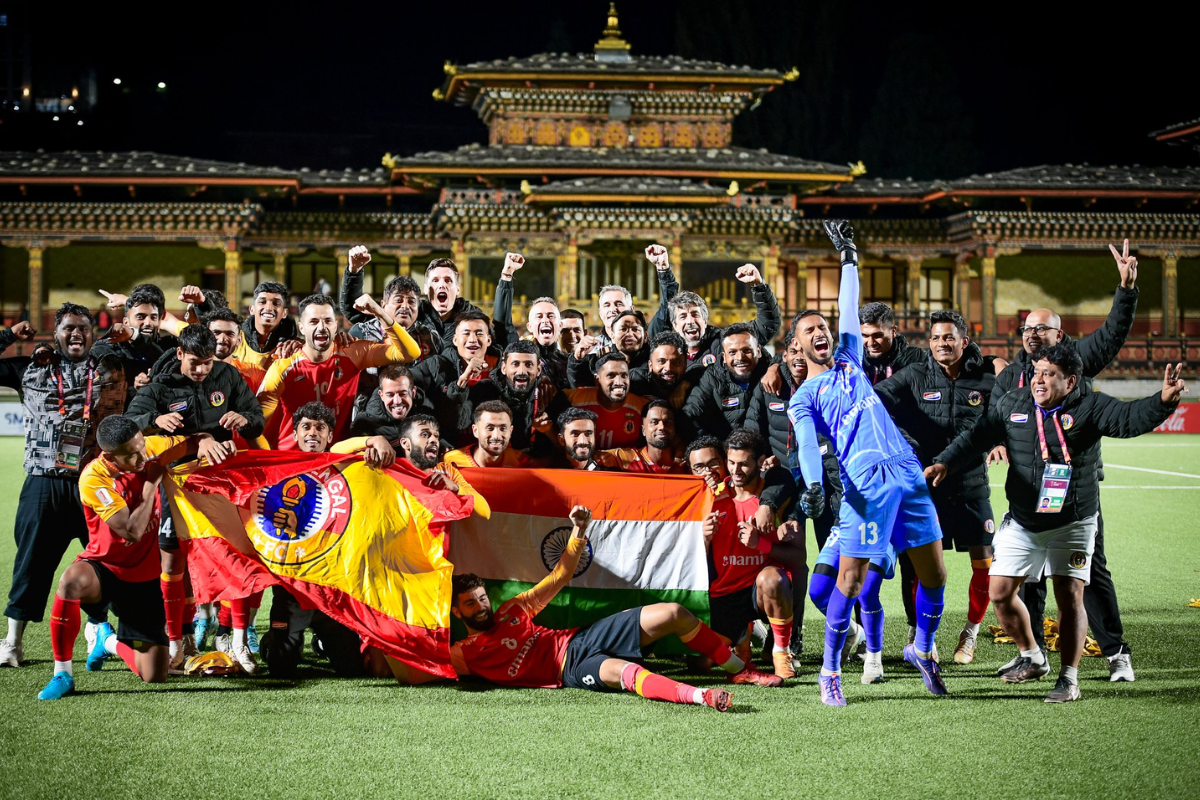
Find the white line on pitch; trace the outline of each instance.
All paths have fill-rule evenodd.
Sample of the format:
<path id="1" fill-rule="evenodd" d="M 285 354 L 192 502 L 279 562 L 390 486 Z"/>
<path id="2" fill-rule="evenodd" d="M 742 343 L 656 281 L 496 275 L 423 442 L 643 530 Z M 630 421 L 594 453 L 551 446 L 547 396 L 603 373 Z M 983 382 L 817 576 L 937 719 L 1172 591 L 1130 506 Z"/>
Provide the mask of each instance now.
<path id="1" fill-rule="evenodd" d="M 1156 474 L 1190 478 L 1200 480 L 1200 475 L 1187 473 L 1168 471 L 1115 464 L 1105 463 L 1104 468 L 1122 469 Z"/>

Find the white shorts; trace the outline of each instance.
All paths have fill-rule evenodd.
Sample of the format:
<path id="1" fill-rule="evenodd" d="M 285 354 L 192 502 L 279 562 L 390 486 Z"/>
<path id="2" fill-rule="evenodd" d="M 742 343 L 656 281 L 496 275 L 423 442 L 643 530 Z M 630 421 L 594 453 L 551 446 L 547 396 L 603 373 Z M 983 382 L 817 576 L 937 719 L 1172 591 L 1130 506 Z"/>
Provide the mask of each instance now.
<path id="1" fill-rule="evenodd" d="M 1090 581 L 1091 564 L 1098 527 L 1098 514 L 1043 532 L 1033 532 L 1025 529 L 1007 513 L 994 538 L 993 545 L 994 555 L 989 574 L 1004 577 L 1023 577 L 1035 581 L 1046 575 L 1058 575 L 1080 579 L 1087 585 Z"/>

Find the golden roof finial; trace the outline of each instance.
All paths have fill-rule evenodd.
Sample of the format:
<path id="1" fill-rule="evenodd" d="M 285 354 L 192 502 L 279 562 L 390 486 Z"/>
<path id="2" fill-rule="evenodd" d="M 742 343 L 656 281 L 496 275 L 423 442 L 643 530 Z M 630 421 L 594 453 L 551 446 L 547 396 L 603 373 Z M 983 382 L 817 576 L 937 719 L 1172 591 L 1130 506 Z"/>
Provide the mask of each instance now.
<path id="1" fill-rule="evenodd" d="M 435 88 L 432 93 L 432 97 L 437 101 L 441 101 L 445 99 L 446 95 L 441 88 Z"/>
<path id="2" fill-rule="evenodd" d="M 731 182 L 726 190 L 726 194 L 729 196 L 735 196 L 739 193 L 740 189 L 738 182 L 735 180 L 731 181 Z"/>
<path id="3" fill-rule="evenodd" d="M 850 170 L 850 175 L 854 177 L 859 177 L 866 174 L 867 170 L 863 162 L 860 160 L 855 163 L 849 164 Z"/>
<path id="4" fill-rule="evenodd" d="M 798 67 L 793 66 L 793 68 L 783 74 L 782 77 L 783 81 L 792 82 L 798 79 L 799 75 Z"/>
<path id="5" fill-rule="evenodd" d="M 523 195 L 527 195 L 531 194 L 533 190 L 532 187 L 527 179 L 523 179 L 520 184 L 520 190 Z"/>
<path id="6" fill-rule="evenodd" d="M 454 76 L 457 71 L 456 65 L 453 64 L 450 60 L 446 60 L 443 67 L 444 73 L 448 76 Z"/>
<path id="7" fill-rule="evenodd" d="M 394 169 L 396 164 L 396 159 L 389 151 L 381 158 L 382 165 L 390 169 Z"/>
<path id="8" fill-rule="evenodd" d="M 603 32 L 603 37 L 595 44 L 594 49 L 597 60 L 627 62 L 632 60 L 629 54 L 630 44 L 621 38 L 621 34 L 618 17 L 614 2 L 610 2 L 606 26 Z"/>

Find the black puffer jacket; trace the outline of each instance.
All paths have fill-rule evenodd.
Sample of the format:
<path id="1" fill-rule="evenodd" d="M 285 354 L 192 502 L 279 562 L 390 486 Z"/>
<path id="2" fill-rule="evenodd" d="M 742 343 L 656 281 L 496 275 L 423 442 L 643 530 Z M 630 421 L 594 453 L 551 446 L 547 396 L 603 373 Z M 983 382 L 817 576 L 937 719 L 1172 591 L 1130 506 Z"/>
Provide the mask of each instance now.
<path id="1" fill-rule="evenodd" d="M 547 456 L 556 448 L 550 438 L 539 432 L 534 434 L 533 427 L 535 418 L 544 412 L 552 422 L 571 405 L 565 394 L 545 376 L 540 377 L 534 390 L 521 397 L 512 392 L 498 367 L 492 371 L 488 379 L 464 388 L 452 383 L 447 389 L 447 394 L 458 410 L 458 422 L 455 444 L 460 447 L 475 441 L 471 429 L 474 410 L 481 403 L 492 400 L 501 400 L 513 411 L 514 417 L 510 446 L 516 450 L 529 450 L 534 457 Z"/>
<path id="2" fill-rule="evenodd" d="M 864 348 L 863 359 L 863 365 L 864 371 L 873 385 L 895 374 L 904 368 L 912 364 L 922 363 L 926 356 L 928 351 L 911 345 L 903 335 L 896 335 L 889 350 L 877 359 L 870 357 Z"/>
<path id="3" fill-rule="evenodd" d="M 951 474 L 975 467 L 982 455 L 1000 443 L 1008 446 L 1009 466 L 1005 489 L 1011 514 L 1020 525 L 1034 532 L 1046 531 L 1096 514 L 1099 509 L 1099 459 L 1101 437 L 1132 438 L 1150 431 L 1171 415 L 1178 403 L 1163 403 L 1160 392 L 1138 401 L 1124 402 L 1107 395 L 1088 391 L 1080 386 L 1065 398 L 1058 413 L 1071 459 L 1072 472 L 1063 508 L 1059 513 L 1036 513 L 1045 464 L 1041 455 L 1035 415 L 1042 414 L 1028 388 L 1011 392 L 992 405 L 973 427 L 959 435 L 944 451 L 933 458 L 934 463 L 944 463 Z M 1051 462 L 1062 463 L 1064 459 L 1053 421 L 1048 416 L 1045 420 L 1045 434 Z"/>
<path id="4" fill-rule="evenodd" d="M 763 283 L 751 287 L 750 296 L 756 310 L 756 317 L 749 321 L 755 331 L 760 347 L 768 346 L 779 333 L 782 322 L 782 312 L 776 298 L 768 285 Z M 674 329 L 668 311 L 669 302 L 681 290 L 678 281 L 670 270 L 657 273 L 660 286 L 660 307 L 648 326 L 647 337 L 648 341 L 661 332 Z M 720 359 L 720 342 L 723 329 L 710 325 L 706 329 L 694 359 L 695 363 L 700 363 L 705 354 L 711 354 Z"/>
<path id="5" fill-rule="evenodd" d="M 218 441 L 230 441 L 234 434 L 220 425 L 221 418 L 230 411 L 241 414 L 249 423 L 237 432 L 246 440 L 260 436 L 264 428 L 264 416 L 256 396 L 249 388 L 235 367 L 215 360 L 211 372 L 203 382 L 197 382 L 179 373 L 180 361 L 172 354 L 165 354 L 155 368 L 153 380 L 137 392 L 126 411 L 126 416 L 132 417 L 144 434 L 162 433 L 155 423 L 157 417 L 174 412 L 181 413 L 184 425 L 172 433 L 178 435 L 209 433 Z"/>
<path id="6" fill-rule="evenodd" d="M 988 409 L 995 380 L 994 365 L 995 357 L 983 356 L 978 346 L 972 342 L 966 347 L 958 376 L 952 382 L 927 350 L 925 363 L 913 364 L 875 385 L 875 389 L 896 423 L 910 439 L 924 467 L 932 463 L 932 458 L 946 448 L 957 435 L 970 428 Z M 981 498 L 989 496 L 986 454 L 980 454 L 976 464 L 949 477 L 932 491 L 945 497 Z"/>
<path id="7" fill-rule="evenodd" d="M 797 387 L 787 369 L 781 368 L 782 389 L 780 394 L 769 393 L 761 384 L 756 387 L 751 397 L 745 426 L 760 434 L 769 442 L 773 454 L 778 458 L 781 465 L 793 471 L 799 467 L 798 446 L 787 412 L 788 403 Z M 839 504 L 843 489 L 840 479 L 840 469 L 836 451 L 827 438 L 818 434 L 818 438 L 825 477 L 825 492 L 831 503 Z"/>
<path id="8" fill-rule="evenodd" d="M 294 318 L 290 315 L 282 319 L 268 337 L 265 344 L 260 344 L 258 333 L 255 326 L 255 321 L 253 315 L 246 315 L 241 327 L 245 344 L 252 350 L 259 353 L 271 353 L 282 342 L 300 338 L 297 324 Z"/>
<path id="9" fill-rule="evenodd" d="M 417 321 L 431 329 L 438 335 L 443 342 L 448 343 L 452 341 L 454 333 L 454 320 L 458 314 L 468 311 L 482 311 L 480 309 L 460 296 L 455 302 L 448 317 L 443 320 L 428 300 L 423 297 L 420 301 Z"/>
<path id="10" fill-rule="evenodd" d="M 683 411 L 699 434 L 707 434 L 723 439 L 729 435 L 733 429 L 744 425 L 750 408 L 752 395 L 769 366 L 769 360 L 762 357 L 749 377 L 746 389 L 736 382 L 722 361 L 705 371 L 699 383 L 689 395 Z"/>
<path id="11" fill-rule="evenodd" d="M 364 408 L 355 414 L 351 427 L 351 436 L 369 436 L 382 435 L 391 442 L 397 442 L 399 438 L 400 420 L 393 420 L 377 390 L 373 391 L 368 398 Z M 434 407 L 428 402 L 422 389 L 413 385 L 413 404 L 407 415 L 422 414 L 433 414 Z"/>

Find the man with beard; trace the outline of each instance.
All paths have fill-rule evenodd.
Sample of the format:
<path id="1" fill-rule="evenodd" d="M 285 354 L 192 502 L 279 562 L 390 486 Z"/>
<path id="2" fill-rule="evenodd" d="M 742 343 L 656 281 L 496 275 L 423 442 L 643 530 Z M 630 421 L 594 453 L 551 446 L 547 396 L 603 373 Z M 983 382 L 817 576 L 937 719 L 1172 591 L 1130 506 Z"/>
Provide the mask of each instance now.
<path id="1" fill-rule="evenodd" d="M 556 567 L 537 585 L 506 602 L 494 611 L 483 580 L 472 574 L 454 575 L 451 612 L 467 627 L 468 636 L 451 647 L 451 661 L 458 676 L 475 675 L 502 685 L 542 688 L 566 687 L 605 692 L 627 690 L 649 699 L 684 704 L 706 705 L 722 712 L 733 704 L 730 692 L 720 689 L 699 689 L 647 671 L 637 663 L 646 658 L 658 640 L 674 633 L 687 647 L 714 661 L 735 680 L 749 669 L 711 629 L 678 603 L 660 603 L 627 610 L 578 629 L 554 630 L 537 625 L 533 620 L 570 580 L 587 545 L 586 533 L 592 514 L 586 506 L 576 505 L 567 514 L 573 529 Z"/>
<path id="2" fill-rule="evenodd" d="M 772 654 L 775 676 L 756 672 L 748 682 L 766 686 L 778 686 L 795 675 L 790 645 L 793 628 L 794 593 L 791 572 L 805 569 L 804 539 L 779 540 L 785 526 L 776 526 L 774 517 L 766 529 L 761 529 L 755 521 L 759 507 L 759 497 L 766 485 L 764 474 L 768 449 L 764 440 L 752 431 L 737 428 L 724 444 L 725 464 L 717 466 L 712 477 L 728 485 L 728 490 L 716 498 L 711 512 L 704 521 L 704 532 L 712 573 L 709 590 L 713 629 L 732 643 L 736 650 L 747 639 L 750 625 L 758 619 L 770 623 L 774 640 Z M 783 505 L 791 519 L 794 515 L 795 483 Z M 691 453 L 698 464 L 705 455 L 704 450 L 698 448 Z"/>
<path id="3" fill-rule="evenodd" d="M 609 471 L 608 467 L 603 466 L 596 461 L 596 414 L 586 409 L 571 407 L 558 416 L 557 422 L 558 432 L 557 437 L 560 448 L 550 466 L 554 468 L 573 469 L 592 471 Z"/>
<path id="4" fill-rule="evenodd" d="M 1114 584 L 1104 552 L 1104 520 L 1100 509 L 1090 581 L 1084 589 L 1084 601 L 1089 625 L 1109 665 L 1111 681 L 1133 681 L 1135 676 L 1131 663 L 1131 649 L 1126 641 Z M 1082 383 L 1090 391 L 1092 379 L 1117 356 L 1131 330 L 1138 298 L 1136 257 L 1129 256 L 1129 241 L 1125 239 L 1121 253 L 1111 244 L 1110 251 L 1116 263 L 1120 279 L 1109 315 L 1102 326 L 1075 342 L 1082 365 Z M 1034 355 L 1041 350 L 1071 339 L 1062 329 L 1061 318 L 1050 309 L 1036 309 L 1027 316 L 1024 325 L 1018 330 L 1023 346 L 1010 365 L 997 376 L 994 391 L 993 404 L 1003 394 L 1032 385 Z M 1021 598 L 1035 618 L 1041 619 L 1045 609 L 1046 584 L 1044 580 L 1028 580 L 1021 587 Z M 1034 635 L 1040 648 L 1045 649 L 1043 626 L 1035 625 Z M 1007 453 L 1000 447 L 989 456 L 989 464 L 997 459 L 1007 460 Z M 1103 480 L 1102 460 L 1098 479 Z"/>
<path id="5" fill-rule="evenodd" d="M 747 323 L 736 323 L 723 330 L 721 340 L 722 362 L 706 370 L 698 385 L 691 391 L 683 411 L 698 431 L 706 434 L 723 437 L 745 424 L 753 392 L 760 382 L 768 366 L 767 361 L 761 358 L 762 352 L 753 326 Z"/>
<path id="6" fill-rule="evenodd" d="M 888 378 L 908 365 L 924 363 L 927 357 L 925 351 L 910 345 L 906 338 L 898 334 L 893 311 L 886 303 L 872 302 L 862 307 L 859 312 L 860 329 L 864 343 L 863 367 L 872 385 Z"/>
<path id="7" fill-rule="evenodd" d="M 572 354 L 586 333 L 585 321 L 583 313 L 575 309 L 563 309 L 560 315 L 560 331 L 558 343 L 558 348 L 564 359 Z"/>
<path id="8" fill-rule="evenodd" d="M 417 320 L 432 330 L 443 340 L 449 339 L 454 331 L 457 317 L 466 312 L 475 312 L 482 315 L 481 310 L 460 296 L 459 271 L 456 263 L 447 258 L 438 258 L 431 261 L 425 271 L 425 284 L 426 296 L 421 302 Z"/>
<path id="9" fill-rule="evenodd" d="M 218 308 L 201 316 L 201 324 L 206 326 L 214 335 L 216 341 L 215 360 L 235 368 L 251 391 L 257 393 L 266 374 L 266 369 L 260 366 L 263 358 L 253 358 L 249 361 L 243 361 L 237 357 L 239 353 L 245 353 L 247 349 L 244 344 L 240 318 L 229 308 Z M 266 360 L 269 365 L 270 361 L 269 355 Z"/>
<path id="10" fill-rule="evenodd" d="M 638 310 L 626 310 L 616 316 L 610 326 L 613 337 L 613 348 L 608 352 L 619 352 L 625 355 L 632 369 L 646 366 L 649 359 L 649 349 L 646 344 L 646 325 L 644 315 Z M 600 356 L 588 353 L 586 340 L 568 360 L 568 376 L 572 388 L 579 388 L 594 385 L 594 365 Z"/>
<path id="11" fill-rule="evenodd" d="M 680 292 L 678 283 L 670 270 L 667 249 L 660 245 L 652 245 L 646 250 L 647 257 L 656 267 L 660 285 L 660 309 L 649 325 L 649 334 L 652 338 L 663 330 L 672 329 L 684 338 L 687 348 L 686 357 L 689 365 L 696 364 L 702 368 L 714 364 L 721 356 L 722 329 L 709 326 L 709 310 L 703 299 L 693 292 Z M 755 304 L 756 318 L 749 323 L 760 345 L 771 342 L 780 330 L 782 314 L 775 296 L 763 280 L 760 271 L 752 264 L 745 264 L 737 269 L 735 276 L 737 280 L 749 286 L 751 301 Z"/>
<path id="12" fill-rule="evenodd" d="M 474 408 L 472 431 L 475 438 L 475 444 L 445 453 L 442 461 L 443 469 L 455 483 L 462 485 L 460 468 L 516 468 L 528 466 L 528 459 L 522 454 L 508 446 L 512 435 L 513 417 L 512 411 L 501 401 L 493 400 L 481 403 Z"/>
<path id="13" fill-rule="evenodd" d="M 625 287 L 613 284 L 602 286 L 597 296 L 597 313 L 603 329 L 594 337 L 585 334 L 581 344 L 587 344 L 585 353 L 598 356 L 614 350 L 614 342 L 611 325 L 618 315 L 633 308 L 632 295 Z"/>
<path id="14" fill-rule="evenodd" d="M 945 449 L 956 436 L 986 414 L 997 374 L 1008 365 L 1003 359 L 985 355 L 968 339 L 966 322 L 956 310 L 934 311 L 929 318 L 929 349 L 926 363 L 911 366 L 876 384 L 875 390 L 898 425 L 917 443 L 917 453 L 925 467 L 931 465 L 933 456 Z M 990 499 L 986 458 L 982 454 L 976 464 L 930 490 L 943 532 L 943 547 L 969 553 L 973 574 L 969 585 L 967 623 L 961 632 L 954 656 L 955 663 L 968 664 L 973 661 L 978 632 L 989 605 L 988 572 L 992 562 L 992 541 L 995 528 Z M 906 599 L 911 596 L 914 577 L 909 560 L 901 559 L 902 593 Z M 915 620 L 910 616 L 909 625 L 913 627 Z"/>
<path id="15" fill-rule="evenodd" d="M 8 634 L 0 645 L 0 666 L 18 667 L 23 659 L 23 633 L 28 622 L 41 622 L 55 571 L 72 539 L 88 545 L 88 529 L 80 499 L 79 482 L 81 471 L 97 454 L 96 427 L 108 415 L 120 414 L 126 401 L 125 367 L 117 355 L 92 350 L 92 316 L 85 306 L 66 303 L 55 313 L 54 345 L 43 344 L 34 349 L 32 358 L 5 359 L 25 366 L 20 385 L 24 414 L 25 447 L 24 466 L 26 476 L 20 491 L 15 518 L 16 551 L 7 607 Z M 88 620 L 92 632 L 101 619 Z"/>
<path id="16" fill-rule="evenodd" d="M 398 440 L 400 423 L 415 409 L 422 411 L 428 408 L 422 390 L 415 385 L 411 371 L 408 366 L 401 364 L 391 364 L 378 371 L 378 386 L 363 410 L 356 415 L 352 423 L 351 432 L 353 436 L 364 436 L 381 435 L 394 443 Z"/>
<path id="17" fill-rule="evenodd" d="M 600 448 L 607 449 L 636 446 L 640 440 L 639 421 L 646 400 L 629 392 L 629 364 L 626 356 L 621 353 L 607 353 L 599 358 L 596 364 L 596 386 L 569 390 L 566 394 L 571 405 L 589 410 L 597 416 L 597 443 Z"/>
<path id="18" fill-rule="evenodd" d="M 335 439 L 342 439 L 348 428 L 359 372 L 366 367 L 411 362 L 421 353 L 419 347 L 405 329 L 397 323 L 368 295 L 360 296 L 355 307 L 376 317 L 386 327 L 388 344 L 379 344 L 358 340 L 341 349 L 335 342 L 337 319 L 332 299 L 324 295 L 312 295 L 299 305 L 300 327 L 305 342 L 297 353 L 273 362 L 260 389 L 259 398 L 266 421 L 265 439 L 274 449 L 287 450 L 296 448 L 290 419 L 296 410 L 308 402 L 318 401 L 333 409 L 337 421 L 334 431 Z"/>
<path id="19" fill-rule="evenodd" d="M 436 331 L 418 321 L 421 297 L 420 287 L 409 275 L 393 277 L 384 285 L 381 305 L 384 311 L 408 331 L 421 347 L 422 354 L 418 361 L 443 350 L 443 341 Z M 343 275 L 339 298 L 341 308 L 348 321 L 352 323 L 349 333 L 354 338 L 380 343 L 385 341 L 385 332 L 378 319 L 355 309 L 354 301 L 363 294 L 364 278 L 363 269 L 372 259 L 366 246 L 356 246 L 349 250 L 347 267 Z"/>
<path id="20" fill-rule="evenodd" d="M 411 369 L 414 383 L 423 390 L 442 428 L 450 437 L 459 431 L 458 401 L 449 399 L 451 394 L 461 397 L 471 385 L 487 379 L 498 362 L 498 355 L 492 345 L 491 327 L 485 315 L 477 311 L 465 311 L 455 319 L 451 344 L 443 352 L 425 359 Z"/>
<path id="21" fill-rule="evenodd" d="M 567 353 L 560 349 L 561 318 L 557 304 L 553 298 L 543 296 L 535 299 L 529 308 L 526 329 L 537 345 L 542 374 L 547 376 L 555 386 L 565 387 L 567 383 Z M 493 320 L 495 328 L 496 344 L 502 348 L 519 339 L 520 334 L 512 322 L 512 309 L 514 292 L 513 277 L 525 264 L 524 257 L 516 253 L 506 253 L 500 279 L 497 285 L 493 311 Z"/>
<path id="22" fill-rule="evenodd" d="M 400 423 L 399 453 L 427 476 L 424 483 L 431 488 L 442 488 L 457 494 L 468 493 L 475 498 L 474 512 L 485 519 L 490 517 L 490 507 L 486 499 L 480 494 L 458 472 L 456 481 L 439 467 L 441 447 L 439 425 L 433 416 L 426 414 L 411 414 Z M 443 534 L 443 549 L 445 549 L 445 534 Z"/>
<path id="23" fill-rule="evenodd" d="M 518 340 L 505 347 L 499 369 L 493 370 L 488 380 L 466 387 L 453 384 L 446 393 L 450 400 L 458 404 L 460 425 L 455 441 L 462 442 L 469 438 L 468 428 L 473 418 L 473 410 L 481 403 L 500 400 L 509 408 L 513 415 L 511 445 L 514 449 L 527 452 L 533 457 L 548 456 L 554 448 L 552 437 L 554 421 L 570 404 L 558 388 L 542 375 L 538 346 L 532 341 Z"/>
<path id="24" fill-rule="evenodd" d="M 597 456 L 597 461 L 603 466 L 626 472 L 657 474 L 691 474 L 681 457 L 676 454 L 676 438 L 674 412 L 664 400 L 656 399 L 647 403 L 642 410 L 642 435 L 646 442 L 643 448 L 620 448 L 601 451 Z"/>
<path id="25" fill-rule="evenodd" d="M 841 685 L 841 662 L 853 605 L 862 588 L 872 559 L 908 549 L 917 574 L 917 629 L 914 643 L 904 649 L 905 660 L 918 669 L 927 689 L 934 695 L 947 694 L 932 648 L 943 608 L 946 575 L 941 550 L 941 532 L 919 461 L 875 393 L 862 368 L 863 348 L 861 328 L 853 313 L 859 302 L 858 257 L 848 221 L 826 220 L 824 228 L 842 257 L 838 348 L 820 312 L 801 312 L 791 326 L 808 366 L 808 377 L 790 399 L 788 413 L 798 445 L 798 458 L 805 488 L 800 501 L 807 516 L 817 518 L 824 509 L 823 470 L 817 435 L 823 434 L 834 444 L 842 467 L 841 479 L 845 492 L 839 512 L 841 557 L 837 582 L 826 610 L 825 656 L 819 679 L 822 702 L 833 707 L 846 705 Z"/>
<path id="26" fill-rule="evenodd" d="M 153 364 L 164 354 L 177 346 L 177 337 L 159 330 L 165 310 L 165 298 L 161 289 L 151 284 L 143 284 L 134 287 L 129 296 L 102 292 L 109 300 L 110 309 L 125 308 L 122 325 L 109 333 L 109 338 L 96 342 L 97 352 L 111 352 L 121 359 L 126 374 L 127 400 L 131 400 L 136 391 L 151 381 Z"/>

